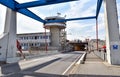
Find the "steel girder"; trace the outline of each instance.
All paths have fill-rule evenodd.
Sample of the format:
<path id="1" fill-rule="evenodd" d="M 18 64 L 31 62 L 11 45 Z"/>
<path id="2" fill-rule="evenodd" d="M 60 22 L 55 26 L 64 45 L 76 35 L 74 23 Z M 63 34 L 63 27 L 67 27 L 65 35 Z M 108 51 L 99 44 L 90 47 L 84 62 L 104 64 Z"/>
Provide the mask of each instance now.
<path id="1" fill-rule="evenodd" d="M 15 9 L 15 5 L 14 0 L 0 0 L 0 2 L 1 4 L 6 6 L 12 9 Z"/>
<path id="2" fill-rule="evenodd" d="M 16 7 L 18 9 L 27 8 L 39 6 L 43 6 L 48 5 L 60 3 L 74 1 L 78 1 L 76 0 L 38 0 L 40 1 L 27 2 L 28 3 L 17 4 Z"/>
<path id="3" fill-rule="evenodd" d="M 27 9 L 21 9 L 19 10 L 18 11 L 18 12 L 24 15 L 34 19 L 40 22 L 44 23 L 46 21 L 44 20 L 29 10 Z"/>
<path id="4" fill-rule="evenodd" d="M 68 19 L 58 20 L 46 21 L 41 18 L 26 8 L 38 6 L 42 6 L 47 5 L 60 3 L 74 1 L 78 1 L 76 0 L 41 0 L 30 2 L 23 3 L 19 4 L 19 3 L 13 0 L 0 0 L 0 3 L 8 7 L 9 8 L 11 8 L 13 10 L 23 14 L 29 17 L 34 19 L 43 23 L 47 23 L 50 22 L 48 23 L 53 22 L 62 22 L 66 21 L 64 22 L 69 21 L 78 20 L 91 19 L 96 18 L 97 19 L 99 14 L 102 3 L 103 0 L 98 0 L 97 3 L 96 16 L 86 17 L 78 18 L 74 18 Z"/>
<path id="5" fill-rule="evenodd" d="M 12 8 L 11 9 L 20 13 L 34 19 L 40 22 L 44 23 L 44 20 L 29 10 L 25 8 L 23 9 L 16 9 L 16 5 L 19 4 L 19 3 L 13 0 L 0 0 L 0 3 L 8 7 L 8 8 Z"/>
<path id="6" fill-rule="evenodd" d="M 74 18 L 66 19 L 54 20 L 50 20 L 45 22 L 45 23 L 49 23 L 60 22 L 65 22 L 69 21 L 82 20 L 91 19 L 95 19 L 97 17 L 95 16 L 89 16 L 91 17 L 86 17 Z"/>

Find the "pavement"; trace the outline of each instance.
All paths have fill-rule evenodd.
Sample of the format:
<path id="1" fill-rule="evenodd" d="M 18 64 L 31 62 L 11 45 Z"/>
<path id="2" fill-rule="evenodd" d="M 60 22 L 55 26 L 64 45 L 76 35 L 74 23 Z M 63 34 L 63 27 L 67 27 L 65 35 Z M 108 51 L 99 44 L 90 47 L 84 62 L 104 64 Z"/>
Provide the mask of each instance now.
<path id="1" fill-rule="evenodd" d="M 11 74 L 5 76 L 5 75 L 1 77 L 120 77 L 120 65 L 111 65 L 104 61 L 94 54 L 94 52 L 90 52 L 92 53 L 88 53 L 86 57 L 86 60 L 84 64 L 75 64 L 73 69 L 70 71 L 68 75 L 61 75 L 62 72 L 63 74 L 63 72 L 71 63 L 72 62 L 76 59 L 76 57 L 80 55 L 79 53 L 74 53 L 66 54 L 62 55 L 64 54 L 57 55 L 50 57 L 48 57 L 48 59 L 43 58 L 39 59 L 33 59 L 32 61 L 28 61 L 26 62 L 25 60 L 24 64 L 22 61 L 19 65 L 23 65 L 23 67 L 21 68 L 16 69 L 16 71 L 14 68 L 15 73 L 11 73 Z M 15 64 L 14 67 L 17 67 L 17 64 Z M 8 74 L 10 71 L 9 72 L 7 68 Z M 78 55 L 75 55 L 76 54 Z"/>
<path id="2" fill-rule="evenodd" d="M 120 65 L 111 65 L 106 62 L 102 60 L 97 56 L 93 53 L 95 52 L 90 52 L 92 53 L 88 53 L 86 59 L 85 64 L 82 64 L 76 65 L 76 70 L 73 70 L 75 71 L 71 73 L 69 77 L 120 77 Z"/>

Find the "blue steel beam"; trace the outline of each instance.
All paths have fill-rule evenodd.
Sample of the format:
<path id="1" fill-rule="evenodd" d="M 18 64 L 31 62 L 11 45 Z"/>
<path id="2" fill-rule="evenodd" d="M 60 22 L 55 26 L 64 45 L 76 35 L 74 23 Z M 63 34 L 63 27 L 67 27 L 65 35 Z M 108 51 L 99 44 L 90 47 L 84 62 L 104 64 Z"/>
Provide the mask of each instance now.
<path id="1" fill-rule="evenodd" d="M 80 20 L 92 19 L 96 18 L 96 16 L 92 16 L 90 17 L 86 17 L 76 18 L 66 19 L 66 21 L 69 21 Z"/>
<path id="2" fill-rule="evenodd" d="M 64 22 L 71 21 L 80 20 L 91 19 L 95 19 L 96 17 L 97 16 L 92 16 L 90 17 L 86 17 L 76 18 L 66 19 L 54 20 L 50 20 L 45 22 L 45 23 L 49 23 L 60 22 Z"/>
<path id="3" fill-rule="evenodd" d="M 96 18 L 97 20 L 98 12 L 98 11 L 100 0 L 97 0 L 97 4 L 96 11 Z"/>
<path id="4" fill-rule="evenodd" d="M 25 9 L 17 9 L 19 10 L 16 9 L 18 12 L 24 15 L 34 19 L 43 23 L 46 21 L 44 20 L 29 10 L 24 8 Z M 16 5 L 20 3 L 16 2 L 15 1 Z"/>
<path id="5" fill-rule="evenodd" d="M 15 10 L 15 4 L 14 0 L 0 0 L 0 4 L 4 5 L 12 9 L 13 10 Z"/>
<path id="6" fill-rule="evenodd" d="M 102 3 L 103 0 L 98 0 L 97 4 L 96 15 L 96 19 L 97 19 L 99 14 Z"/>
<path id="7" fill-rule="evenodd" d="M 17 4 L 19 3 L 13 0 L 0 0 L 0 2 L 1 4 L 6 6 L 11 9 L 15 11 L 19 11 L 18 12 L 23 14 L 29 17 L 41 22 L 44 23 L 45 21 L 33 13 L 27 9 L 23 9 L 17 10 L 15 7 L 16 3 Z"/>
<path id="8" fill-rule="evenodd" d="M 25 9 L 21 9 L 19 10 L 18 11 L 18 12 L 24 15 L 34 19 L 43 23 L 46 21 L 42 19 L 35 14 L 30 11 L 31 10 Z"/>
<path id="9" fill-rule="evenodd" d="M 40 22 L 44 23 L 46 21 L 44 20 L 29 10 L 25 8 L 23 9 L 17 9 L 19 10 L 16 9 L 18 12 L 24 15 L 34 19 Z M 14 5 L 20 4 L 18 2 L 14 2 L 17 3 Z"/>
<path id="10" fill-rule="evenodd" d="M 75 20 L 93 19 L 93 18 L 96 18 L 96 16 L 92 16 L 92 17 L 72 18 L 72 19 L 65 19 L 65 20 L 52 20 L 52 21 L 46 21 L 42 19 L 27 9 L 19 9 L 18 10 L 15 8 L 15 5 L 18 5 L 19 3 L 15 2 L 14 0 L 11 0 L 11 2 L 8 2 L 8 0 L 5 0 L 5 1 L 4 0 L 0 0 L 0 3 L 8 7 L 9 8 L 13 9 L 12 9 L 21 13 L 29 17 L 39 21 L 43 23 L 50 23 L 51 22 L 52 23 L 52 22 L 66 22 L 66 21 L 74 21 Z M 98 8 L 97 8 L 98 11 L 97 11 L 98 13 L 97 14 L 99 13 L 100 7 L 102 3 L 102 0 L 100 0 L 100 2 L 101 4 L 99 4 Z M 57 0 L 57 1 L 61 1 L 61 0 Z M 68 0 L 64 0 L 64 1 L 68 1 Z M 50 0 L 50 3 L 52 0 Z M 70 2 L 71 0 L 69 0 Z M 73 1 L 73 0 L 72 1 Z M 75 1 L 75 0 L 74 0 Z M 99 3 L 99 2 L 98 2 Z"/>
<path id="11" fill-rule="evenodd" d="M 77 0 L 40 0 L 38 1 L 28 2 L 20 4 L 17 4 L 16 7 L 18 9 L 27 8 L 39 6 L 43 6 L 48 5 L 60 3 L 74 1 L 79 1 Z"/>

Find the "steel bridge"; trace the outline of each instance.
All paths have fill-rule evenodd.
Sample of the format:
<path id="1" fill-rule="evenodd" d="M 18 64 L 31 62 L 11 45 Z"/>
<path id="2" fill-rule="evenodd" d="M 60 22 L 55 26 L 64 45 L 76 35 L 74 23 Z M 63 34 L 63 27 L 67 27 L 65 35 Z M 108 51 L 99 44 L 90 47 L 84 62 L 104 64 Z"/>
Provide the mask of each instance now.
<path id="1" fill-rule="evenodd" d="M 77 0 L 40 0 L 28 2 L 22 3 L 20 3 L 14 0 L 0 0 L 0 3 L 5 6 L 8 7 L 7 10 L 5 26 L 5 29 L 2 38 L 0 38 L 0 43 L 1 47 L 0 52 L 2 53 L 2 57 L 0 57 L 1 60 L 6 60 L 4 56 L 7 56 L 7 58 L 10 58 L 9 62 L 15 61 L 15 59 L 13 59 L 15 56 L 16 46 L 15 42 L 16 38 L 16 12 L 18 12 L 24 15 L 34 19 L 44 24 L 47 23 L 60 22 L 64 22 L 78 20 L 92 19 L 96 19 L 96 29 L 98 29 L 98 18 L 100 10 L 103 0 L 97 0 L 96 13 L 97 14 L 93 16 L 83 17 L 73 18 L 58 20 L 54 20 L 46 21 L 42 18 L 38 16 L 34 13 L 27 9 L 33 7 L 49 5 L 61 3 L 75 1 L 79 1 Z M 106 25 L 107 29 L 106 30 L 106 37 L 107 53 L 107 59 L 110 64 L 120 64 L 120 58 L 119 60 L 120 52 L 120 46 L 119 41 L 120 43 L 119 36 L 118 19 L 117 17 L 116 0 L 104 0 L 105 5 L 105 9 Z M 97 34 L 96 38 L 98 39 L 98 32 L 96 32 Z M 6 51 L 7 52 L 2 52 L 2 51 Z M 97 46 L 98 48 L 98 43 Z M 3 42 L 4 40 L 4 44 Z"/>

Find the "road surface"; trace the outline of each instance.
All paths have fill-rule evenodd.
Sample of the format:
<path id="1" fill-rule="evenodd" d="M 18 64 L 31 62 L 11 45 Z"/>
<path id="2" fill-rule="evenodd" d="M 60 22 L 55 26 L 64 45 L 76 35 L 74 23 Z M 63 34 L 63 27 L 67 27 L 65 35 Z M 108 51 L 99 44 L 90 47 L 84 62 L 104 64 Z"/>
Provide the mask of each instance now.
<path id="1" fill-rule="evenodd" d="M 82 56 L 82 53 L 80 52 L 74 51 L 76 52 L 67 53 L 63 54 L 59 54 L 46 57 L 39 58 L 31 60 L 26 61 L 22 61 L 18 63 L 18 65 L 18 66 L 17 65 L 17 64 L 12 65 L 11 66 L 11 67 L 10 67 L 3 71 L 8 75 L 4 75 L 7 77 L 60 77 L 62 76 L 60 75 L 64 75 L 68 69 L 78 57 Z M 63 76 L 61 77 L 66 77 L 67 76 Z M 15 67 L 12 68 L 12 67 L 13 66 Z M 17 68 L 16 70 L 16 66 Z M 18 67 L 19 66 L 19 69 Z M 10 72 L 12 73 L 9 73 Z"/>

